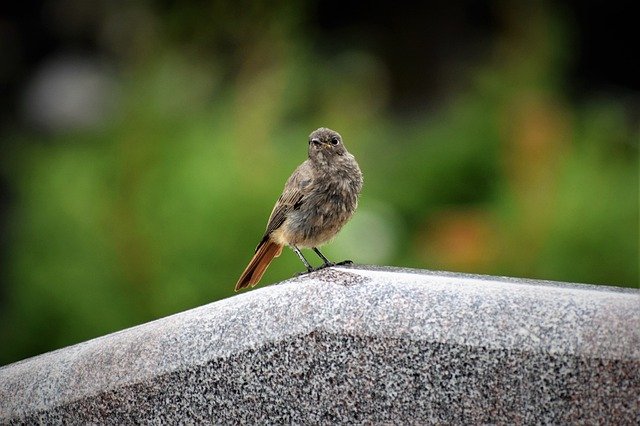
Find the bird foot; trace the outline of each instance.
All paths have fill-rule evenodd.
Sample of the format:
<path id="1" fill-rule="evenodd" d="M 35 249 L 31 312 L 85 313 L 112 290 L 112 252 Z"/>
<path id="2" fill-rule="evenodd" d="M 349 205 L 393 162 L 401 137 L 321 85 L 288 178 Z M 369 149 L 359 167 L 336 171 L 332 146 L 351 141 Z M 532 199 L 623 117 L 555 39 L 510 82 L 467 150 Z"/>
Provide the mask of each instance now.
<path id="1" fill-rule="evenodd" d="M 324 264 L 320 266 L 315 269 L 317 272 L 317 270 L 326 269 L 324 268 L 335 266 L 336 264 L 332 262 L 325 262 Z"/>
<path id="2" fill-rule="evenodd" d="M 350 260 L 343 260 L 345 261 L 337 262 L 338 263 L 330 262 L 326 262 L 322 265 L 314 269 L 314 271 L 320 270 L 329 267 L 346 265 L 350 265 L 354 263 Z"/>
<path id="3" fill-rule="evenodd" d="M 336 263 L 332 262 L 328 262 L 315 268 L 313 267 L 308 267 L 306 271 L 300 272 L 295 275 L 296 277 L 301 276 L 306 274 L 324 269 L 328 267 L 347 265 L 350 265 L 354 263 L 350 260 L 347 260 Z"/>
<path id="4" fill-rule="evenodd" d="M 300 276 L 313 272 L 317 270 L 317 268 L 312 268 L 314 267 L 309 266 L 306 271 L 296 273 L 295 275 L 296 277 Z"/>

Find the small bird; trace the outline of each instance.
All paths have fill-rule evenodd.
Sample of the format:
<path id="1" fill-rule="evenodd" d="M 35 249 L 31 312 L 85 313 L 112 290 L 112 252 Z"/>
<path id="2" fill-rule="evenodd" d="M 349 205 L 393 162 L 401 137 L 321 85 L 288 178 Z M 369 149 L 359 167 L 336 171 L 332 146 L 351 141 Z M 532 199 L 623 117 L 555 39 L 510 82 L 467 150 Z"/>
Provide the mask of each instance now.
<path id="1" fill-rule="evenodd" d="M 348 152 L 339 133 L 327 128 L 320 128 L 309 134 L 308 159 L 301 164 L 287 180 L 282 194 L 276 203 L 269 218 L 265 234 L 256 249 L 253 257 L 235 285 L 235 291 L 257 285 L 273 258 L 280 255 L 284 246 L 289 246 L 297 255 L 305 266 L 308 272 L 315 271 L 299 249 L 310 248 L 325 262 L 318 269 L 334 265 L 319 251 L 318 247 L 330 241 L 353 215 L 358 203 L 358 197 L 363 185 L 362 173 L 353 155 Z M 351 263 L 349 260 L 339 264 Z"/>

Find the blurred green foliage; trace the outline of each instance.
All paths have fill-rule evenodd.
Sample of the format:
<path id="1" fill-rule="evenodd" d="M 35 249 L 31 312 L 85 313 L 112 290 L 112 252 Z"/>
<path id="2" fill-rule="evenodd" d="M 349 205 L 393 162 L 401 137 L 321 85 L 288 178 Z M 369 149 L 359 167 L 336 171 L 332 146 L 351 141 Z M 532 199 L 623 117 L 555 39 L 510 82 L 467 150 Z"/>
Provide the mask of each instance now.
<path id="1" fill-rule="evenodd" d="M 320 52 L 309 45 L 290 5 L 264 18 L 248 18 L 226 28 L 224 10 L 216 25 L 205 25 L 197 11 L 184 8 L 159 31 L 155 20 L 139 27 L 130 40 L 114 40 L 122 60 L 120 75 L 121 92 L 114 115 L 101 126 L 45 135 L 32 132 L 7 135 L 13 141 L 0 160 L 0 171 L 16 193 L 10 214 L 8 268 L 2 272 L 4 297 L 0 318 L 0 365 L 233 295 L 234 285 L 262 234 L 269 213 L 288 175 L 306 156 L 306 135 L 321 125 L 339 130 L 364 171 L 365 183 L 358 214 L 326 251 L 329 258 L 413 267 L 638 287 L 639 277 L 638 128 L 630 124 L 627 112 L 616 99 L 599 99 L 575 106 L 565 99 L 562 90 L 567 53 L 563 23 L 546 14 L 532 18 L 529 27 L 506 33 L 482 64 L 468 71 L 469 89 L 456 93 L 439 109 L 400 116 L 389 111 L 384 66 L 367 51 Z M 242 45 L 235 62 L 217 59 L 215 45 L 204 51 L 197 37 L 217 41 L 217 32 L 235 32 Z M 286 250 L 263 277 L 263 285 L 288 278 L 303 269 L 295 256 Z"/>

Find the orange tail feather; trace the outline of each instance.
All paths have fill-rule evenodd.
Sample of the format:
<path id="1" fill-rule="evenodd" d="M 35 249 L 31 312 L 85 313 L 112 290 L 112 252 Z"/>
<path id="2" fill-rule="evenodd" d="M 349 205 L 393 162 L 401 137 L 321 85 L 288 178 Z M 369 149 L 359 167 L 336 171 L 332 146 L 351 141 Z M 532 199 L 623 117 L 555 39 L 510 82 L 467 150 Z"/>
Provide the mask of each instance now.
<path id="1" fill-rule="evenodd" d="M 267 237 L 258 247 L 255 254 L 240 277 L 235 287 L 235 291 L 251 286 L 255 286 L 260 280 L 269 265 L 274 257 L 278 257 L 282 253 L 283 246 L 276 243 Z"/>

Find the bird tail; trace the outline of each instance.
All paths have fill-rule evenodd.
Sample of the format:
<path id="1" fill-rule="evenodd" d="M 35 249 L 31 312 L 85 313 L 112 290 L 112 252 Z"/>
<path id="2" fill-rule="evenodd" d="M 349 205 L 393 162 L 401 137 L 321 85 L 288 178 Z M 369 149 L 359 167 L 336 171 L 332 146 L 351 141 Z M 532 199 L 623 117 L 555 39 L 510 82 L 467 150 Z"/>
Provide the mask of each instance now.
<path id="1" fill-rule="evenodd" d="M 283 246 L 274 242 L 267 236 L 261 241 L 256 250 L 255 254 L 240 277 L 235 287 L 235 291 L 251 286 L 252 287 L 258 283 L 274 257 L 278 257 L 282 253 Z"/>

